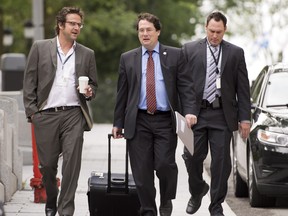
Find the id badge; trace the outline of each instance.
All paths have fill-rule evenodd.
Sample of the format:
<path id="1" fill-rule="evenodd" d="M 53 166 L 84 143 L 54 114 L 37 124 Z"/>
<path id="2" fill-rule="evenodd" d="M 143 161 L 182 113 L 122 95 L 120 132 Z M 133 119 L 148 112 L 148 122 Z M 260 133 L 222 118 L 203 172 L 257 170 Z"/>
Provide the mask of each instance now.
<path id="1" fill-rule="evenodd" d="M 63 87 L 67 87 L 67 85 L 68 79 L 62 76 L 60 79 L 57 79 L 56 84 L 56 86 Z"/>
<path id="2" fill-rule="evenodd" d="M 219 77 L 217 77 L 216 82 L 216 87 L 217 89 L 221 89 L 221 78 Z"/>

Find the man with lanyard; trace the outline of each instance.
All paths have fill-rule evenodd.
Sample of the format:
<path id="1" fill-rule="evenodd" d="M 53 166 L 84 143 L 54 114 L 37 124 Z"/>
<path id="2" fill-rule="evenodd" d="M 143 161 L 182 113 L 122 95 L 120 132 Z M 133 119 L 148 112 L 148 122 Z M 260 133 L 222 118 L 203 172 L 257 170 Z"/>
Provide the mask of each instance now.
<path id="1" fill-rule="evenodd" d="M 207 60 L 208 58 L 207 65 L 207 70 L 208 74 L 206 76 L 205 90 L 203 95 L 204 96 L 202 97 L 207 99 L 208 103 L 212 102 L 212 107 L 216 108 L 220 107 L 221 87 L 221 71 L 220 73 L 221 67 L 220 63 L 221 51 L 221 42 L 219 45 L 215 46 L 211 45 L 207 38 L 207 47 L 209 48 L 209 52 L 207 49 Z M 215 56 L 215 54 L 217 56 L 217 60 Z M 216 83 L 216 87 L 215 89 L 215 85 Z"/>
<path id="2" fill-rule="evenodd" d="M 191 194 L 186 210 L 187 214 L 194 214 L 200 207 L 203 196 L 209 191 L 209 186 L 203 179 L 203 163 L 208 153 L 208 145 L 209 143 L 211 158 L 211 177 L 210 192 L 211 202 L 209 208 L 210 216 L 223 216 L 223 209 L 221 205 L 225 198 L 227 191 L 227 183 L 231 170 L 230 143 L 233 131 L 238 130 L 238 123 L 240 132 L 243 138 L 247 138 L 250 130 L 250 92 L 249 83 L 243 49 L 228 42 L 223 39 L 226 28 L 227 19 L 221 12 L 213 12 L 207 17 L 206 26 L 206 31 L 207 37 L 198 41 L 191 42 L 184 45 L 182 50 L 186 61 L 186 70 L 190 73 L 193 78 L 193 82 L 196 93 L 196 105 L 193 111 L 197 116 L 197 124 L 193 125 L 194 137 L 194 152 L 193 157 L 186 148 L 183 155 L 189 178 L 189 190 Z"/>
<path id="3" fill-rule="evenodd" d="M 76 42 L 78 36 L 83 25 L 84 14 L 79 8 L 69 7 L 65 7 L 61 9 L 56 17 L 56 30 L 57 36 L 51 39 L 36 41 L 31 48 L 28 59 L 24 77 L 23 93 L 25 110 L 28 121 L 32 123 L 34 127 L 40 170 L 43 176 L 42 180 L 46 190 L 47 199 L 45 209 L 46 216 L 55 216 L 58 210 L 59 216 L 72 216 L 74 213 L 74 201 L 81 164 L 81 160 L 83 141 L 83 132 L 91 130 L 93 123 L 88 111 L 88 107 L 86 101 L 95 97 L 97 87 L 96 74 L 96 64 L 94 51 Z M 56 177 L 59 157 L 62 153 L 63 158 L 61 186 L 61 191 L 59 197 L 57 206 L 58 189 Z M 86 75 L 89 79 L 88 85 L 84 94 L 79 93 L 78 88 L 78 77 Z"/>

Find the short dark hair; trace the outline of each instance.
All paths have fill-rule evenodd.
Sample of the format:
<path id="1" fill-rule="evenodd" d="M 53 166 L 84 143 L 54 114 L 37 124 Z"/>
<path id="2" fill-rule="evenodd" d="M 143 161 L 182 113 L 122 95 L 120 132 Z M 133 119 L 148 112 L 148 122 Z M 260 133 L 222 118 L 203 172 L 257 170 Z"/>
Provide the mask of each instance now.
<path id="1" fill-rule="evenodd" d="M 213 19 L 218 22 L 220 21 L 224 21 L 223 22 L 225 28 L 227 24 L 227 19 L 221 12 L 217 11 L 218 12 L 213 12 L 207 17 L 206 26 L 208 25 L 211 19 Z"/>
<path id="2" fill-rule="evenodd" d="M 136 25 L 136 29 L 138 32 L 139 28 L 139 22 L 142 20 L 146 20 L 152 23 L 153 23 L 154 26 L 157 31 L 161 30 L 161 26 L 162 26 L 160 21 L 158 17 L 152 14 L 148 13 L 140 13 L 138 16 L 138 20 Z"/>
<path id="3" fill-rule="evenodd" d="M 84 17 L 84 13 L 80 8 L 74 7 L 63 7 L 58 13 L 56 17 L 56 23 L 55 30 L 57 35 L 58 35 L 60 30 L 59 28 L 59 24 L 62 25 L 64 25 L 66 21 L 66 16 L 69 14 L 78 14 L 81 18 L 82 23 L 83 23 Z"/>

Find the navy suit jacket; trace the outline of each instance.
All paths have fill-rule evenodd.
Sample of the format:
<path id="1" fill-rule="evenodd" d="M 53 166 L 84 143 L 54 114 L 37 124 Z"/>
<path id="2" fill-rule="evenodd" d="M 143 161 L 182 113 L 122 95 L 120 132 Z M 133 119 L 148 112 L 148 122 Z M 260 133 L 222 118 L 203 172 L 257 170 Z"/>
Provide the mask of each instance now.
<path id="1" fill-rule="evenodd" d="M 226 122 L 230 130 L 234 131 L 238 129 L 238 121 L 250 120 L 250 111 L 251 107 L 250 100 L 250 90 L 248 76 L 243 49 L 228 42 L 223 40 L 222 43 L 221 78 L 221 94 L 222 104 Z M 194 88 L 196 92 L 196 106 L 194 106 L 193 113 L 199 114 L 205 85 L 206 71 L 207 59 L 206 50 L 206 38 L 196 41 L 190 42 L 184 45 L 182 49 L 186 64 L 185 70 L 193 77 Z"/>
<path id="2" fill-rule="evenodd" d="M 114 115 L 114 126 L 120 128 L 124 128 L 125 138 L 130 140 L 134 135 L 138 110 L 138 105 L 140 97 L 140 92 L 142 72 L 142 47 L 137 48 L 122 54 L 120 58 L 119 73 L 116 104 Z M 174 111 L 182 112 L 185 115 L 192 112 L 193 103 L 194 91 L 191 77 L 183 69 L 184 64 L 184 59 L 181 55 L 181 49 L 160 44 L 159 51 L 161 67 L 164 79 L 166 89 L 171 110 L 172 117 L 174 117 Z M 173 127 L 175 127 L 175 123 L 173 120 Z"/>

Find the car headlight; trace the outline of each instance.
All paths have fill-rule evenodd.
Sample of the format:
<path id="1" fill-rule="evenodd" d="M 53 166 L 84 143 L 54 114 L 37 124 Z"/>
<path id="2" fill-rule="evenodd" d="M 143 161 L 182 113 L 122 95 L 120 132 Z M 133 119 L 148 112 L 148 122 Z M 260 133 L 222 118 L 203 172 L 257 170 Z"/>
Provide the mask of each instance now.
<path id="1" fill-rule="evenodd" d="M 288 146 L 288 135 L 282 133 L 278 133 L 264 130 L 260 129 L 259 129 L 257 133 L 257 138 L 262 142 L 266 144 L 274 145 L 279 146 L 284 146 L 282 147 Z"/>

